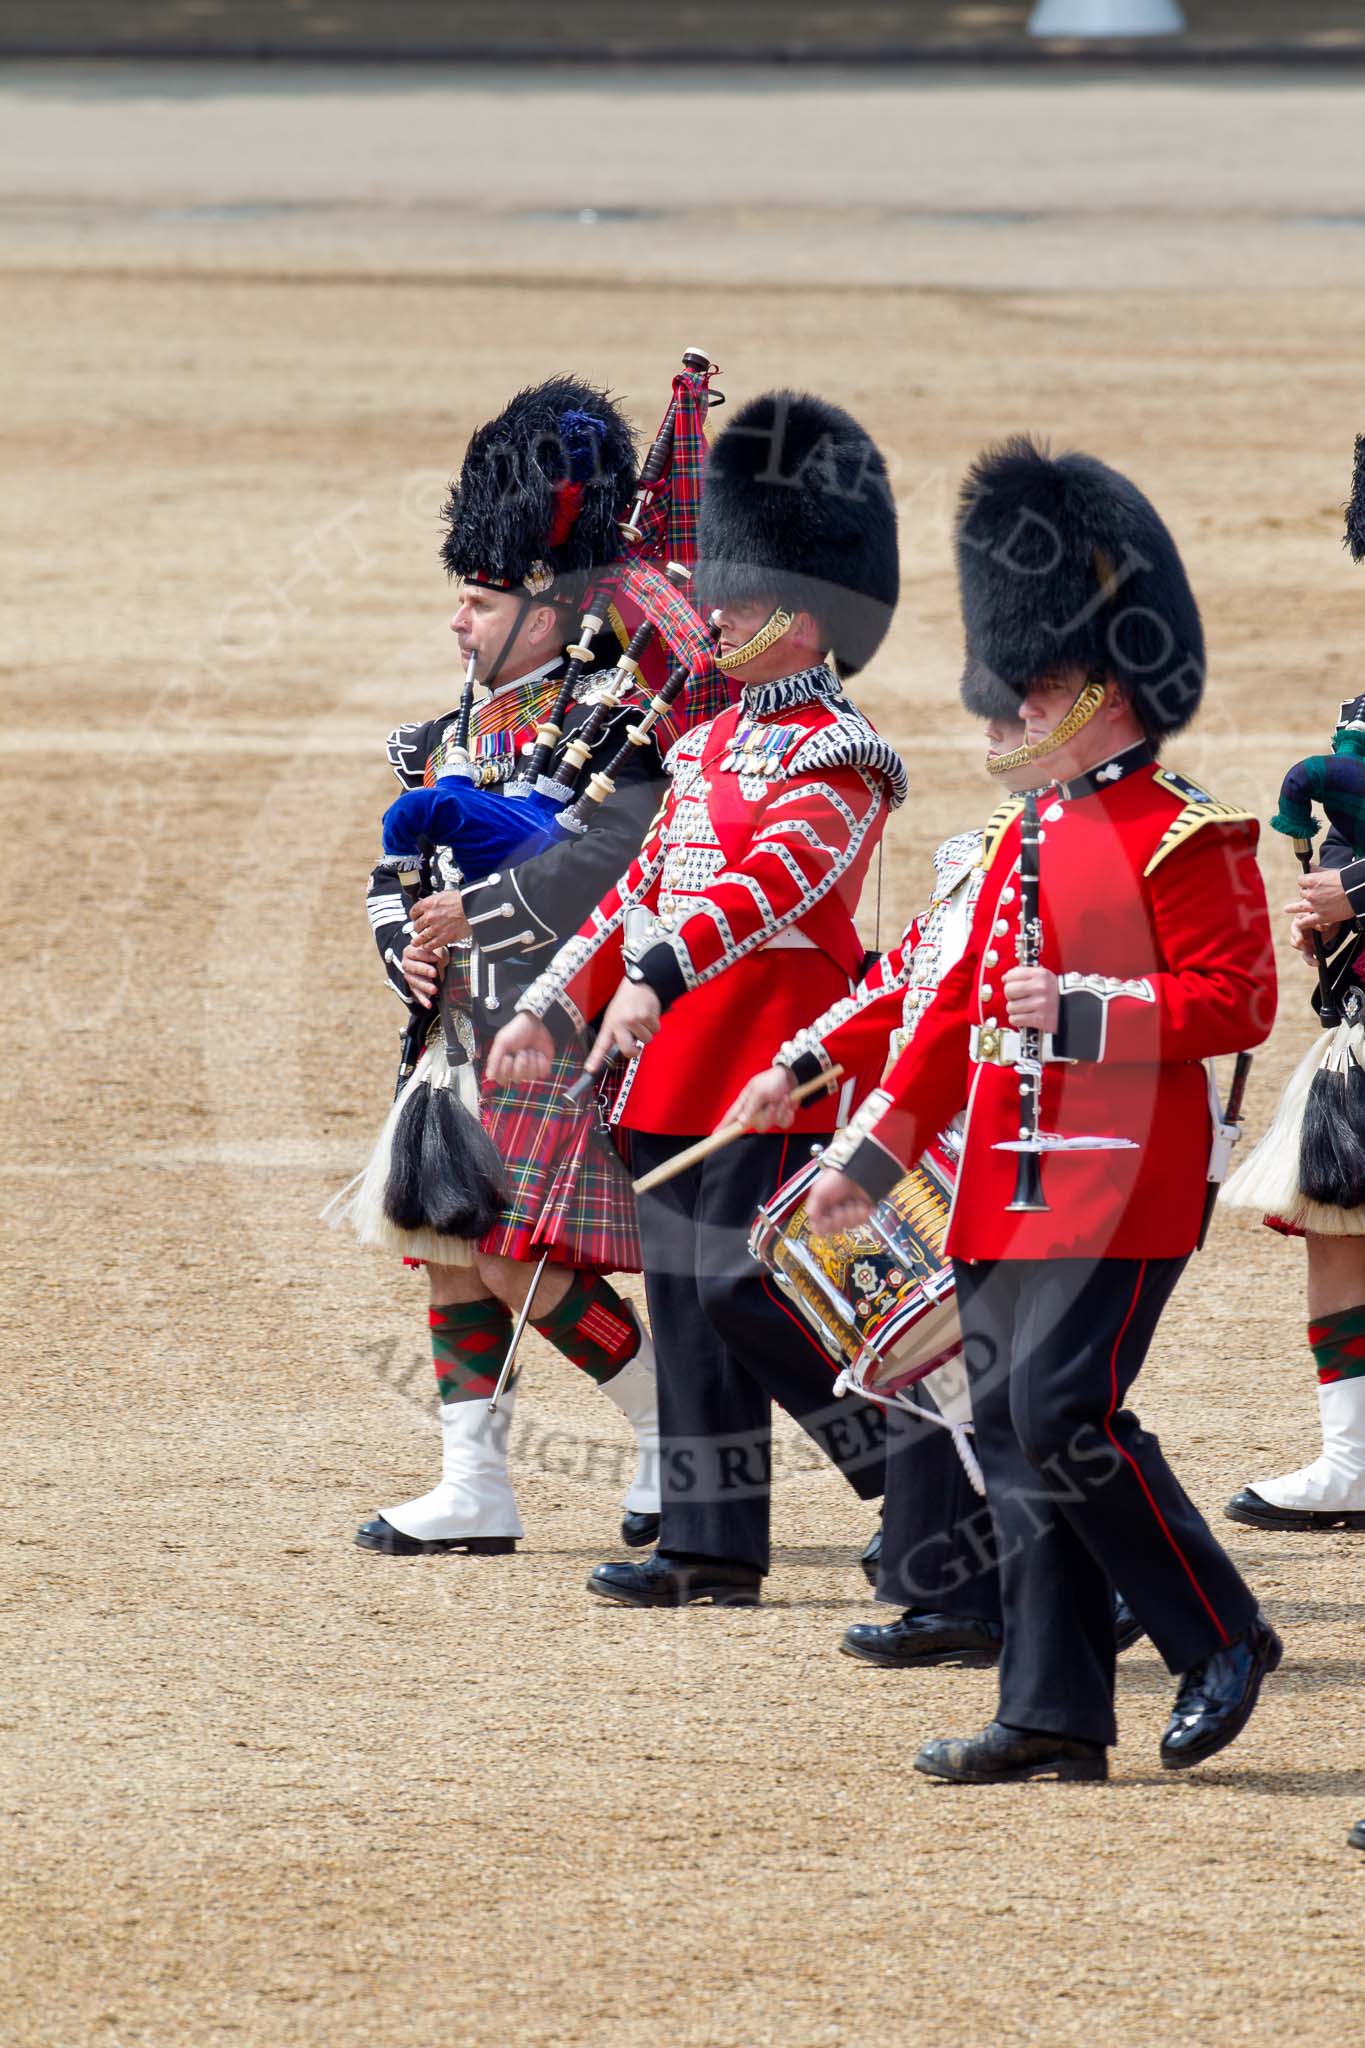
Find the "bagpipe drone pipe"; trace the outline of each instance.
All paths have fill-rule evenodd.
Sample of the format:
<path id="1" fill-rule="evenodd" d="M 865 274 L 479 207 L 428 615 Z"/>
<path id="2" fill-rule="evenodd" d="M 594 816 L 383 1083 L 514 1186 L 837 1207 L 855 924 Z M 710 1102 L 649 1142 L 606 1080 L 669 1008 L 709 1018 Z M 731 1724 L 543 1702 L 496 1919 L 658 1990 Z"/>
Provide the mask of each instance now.
<path id="1" fill-rule="evenodd" d="M 1319 932 L 1313 934 L 1319 981 L 1314 1000 L 1323 1029 L 1331 1035 L 1308 1055 L 1290 1082 L 1266 1144 L 1277 1138 L 1283 1151 L 1297 1142 L 1297 1188 L 1303 1201 L 1340 1211 L 1365 1205 L 1365 992 L 1356 969 L 1364 941 L 1353 925 L 1331 953 Z M 1317 803 L 1357 858 L 1365 853 L 1365 726 L 1363 701 L 1344 707 L 1331 754 L 1301 759 L 1284 777 L 1273 828 L 1290 837 L 1304 873 L 1309 872 L 1314 838 L 1320 828 L 1313 807 Z"/>

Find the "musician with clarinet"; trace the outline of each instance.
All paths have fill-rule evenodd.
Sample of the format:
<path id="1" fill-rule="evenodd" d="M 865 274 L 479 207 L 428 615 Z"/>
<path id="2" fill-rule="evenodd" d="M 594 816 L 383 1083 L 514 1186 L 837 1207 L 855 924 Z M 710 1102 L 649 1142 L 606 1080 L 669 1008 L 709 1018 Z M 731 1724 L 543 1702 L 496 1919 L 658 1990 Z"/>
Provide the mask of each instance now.
<path id="1" fill-rule="evenodd" d="M 757 1062 L 755 1056 L 855 985 L 864 954 L 852 914 L 888 813 L 906 794 L 904 765 L 846 695 L 842 680 L 869 662 L 889 627 L 899 584 L 894 505 L 882 454 L 843 410 L 808 395 L 779 391 L 752 400 L 713 445 L 705 472 L 695 590 L 704 610 L 717 609 L 722 667 L 743 685 L 741 701 L 671 749 L 669 796 L 635 863 L 526 993 L 490 1056 L 490 1071 L 511 1078 L 544 1074 L 554 1051 L 605 1010 L 590 1063 L 626 1062 L 615 1114 L 636 1173 L 662 1176 L 638 1201 L 647 1290 L 659 1368 L 663 1490 L 659 1547 L 646 1563 L 606 1562 L 589 1579 L 592 1592 L 623 1605 L 668 1607 L 757 1603 L 769 1561 L 772 1400 L 786 1407 L 864 1500 L 882 1495 L 884 1420 L 871 1403 L 833 1400 L 830 1367 L 747 1257 L 752 1213 L 793 1169 L 802 1141 L 833 1131 L 836 1102 L 799 1114 L 792 1133 L 746 1136 L 704 1161 L 685 1162 Z"/>
<path id="2" fill-rule="evenodd" d="M 1104 1778 L 1115 1738 L 1113 1590 L 1118 1589 L 1180 1683 L 1159 1756 L 1169 1769 L 1194 1765 L 1227 1746 L 1245 1726 L 1282 1648 L 1248 1588 L 1126 1402 L 1165 1305 L 1204 1229 L 1211 1175 L 1221 1170 L 1204 1061 L 1261 1042 L 1274 1020 L 1275 974 L 1253 819 L 1160 764 L 1159 749 L 1191 720 L 1203 695 L 1204 647 L 1200 616 L 1172 536 L 1131 481 L 1089 456 L 1049 454 L 1020 438 L 981 456 L 963 485 L 956 540 L 966 644 L 965 701 L 979 716 L 1022 708 L 1029 757 L 1052 778 L 1025 836 L 1023 802 L 1006 805 L 986 832 L 984 881 L 967 944 L 899 1061 L 832 1146 L 807 1204 L 811 1225 L 826 1232 L 859 1224 L 951 1117 L 966 1107 L 966 1127 L 948 1248 L 953 1257 L 979 1458 L 991 1507 L 1004 1625 L 997 1717 L 977 1736 L 929 1742 L 916 1763 L 929 1776 L 973 1783 Z"/>
<path id="3" fill-rule="evenodd" d="M 912 1671 L 941 1666 L 995 1664 L 1001 1639 L 998 1574 L 988 1563 L 989 1510 L 975 1492 L 955 1439 L 933 1401 L 933 1381 L 913 1390 L 909 1405 L 889 1406 L 885 1499 L 881 1531 L 863 1560 L 879 1601 L 901 1610 L 895 1622 L 850 1624 L 840 1646 L 845 1654 L 878 1667 Z M 966 945 L 974 907 L 985 878 L 982 829 L 957 833 L 936 848 L 933 899 L 908 925 L 898 942 L 867 967 L 856 991 L 804 1026 L 776 1051 L 771 1065 L 748 1082 L 727 1116 L 755 1130 L 790 1127 L 792 1091 L 841 1069 L 860 1078 L 855 1104 L 876 1086 L 908 1046 L 939 985 Z M 1046 766 L 1030 762 L 1021 718 L 997 716 L 987 721 L 985 765 L 1005 791 L 1027 792 L 1048 777 Z M 960 1117 L 945 1138 L 952 1158 L 960 1144 Z M 1010 755 L 1020 764 L 997 772 L 995 763 Z"/>
<path id="4" fill-rule="evenodd" d="M 388 758 L 409 795 L 393 806 L 419 842 L 426 825 L 440 848 L 445 886 L 405 903 L 397 853 L 376 868 L 368 906 L 389 979 L 421 1019 L 440 1013 L 464 1040 L 473 1104 L 501 1170 L 493 1195 L 502 1213 L 474 1243 L 413 1226 L 411 1172 L 395 1205 L 385 1145 L 397 1143 L 392 1116 L 365 1179 L 341 1210 L 362 1240 L 425 1263 L 443 1446 L 441 1481 L 424 1495 L 373 1515 L 356 1534 L 361 1548 L 387 1555 L 511 1552 L 523 1532 L 506 1464 L 514 1387 L 494 1413 L 491 1400 L 521 1307 L 545 1258 L 530 1310 L 531 1326 L 599 1386 L 633 1429 L 637 1452 L 621 1529 L 627 1544 L 649 1544 L 657 1531 L 658 1492 L 655 1377 L 649 1335 L 606 1275 L 640 1268 L 630 1180 L 597 1125 L 595 1105 L 568 1102 L 565 1088 L 581 1071 L 588 1043 L 565 1046 L 548 1076 L 532 1090 L 491 1086 L 481 1064 L 489 1042 L 537 967 L 631 861 L 658 802 L 662 768 L 656 743 L 636 751 L 588 829 L 546 827 L 575 791 L 556 780 L 574 736 L 589 726 L 608 742 L 615 729 L 592 701 L 636 679 L 615 669 L 624 638 L 601 578 L 620 569 L 638 478 L 631 429 L 604 392 L 564 376 L 522 392 L 474 434 L 445 509 L 444 567 L 462 583 L 452 624 L 466 666 L 466 692 L 457 710 L 393 733 Z M 662 474 L 681 430 L 691 436 L 690 460 L 699 465 L 709 364 L 690 355 L 650 463 Z M 444 819 L 471 790 L 472 834 L 463 840 Z M 416 1088 L 440 1058 L 439 1040 L 406 1085 Z M 638 667 L 649 632 L 630 635 L 631 659 Z M 700 716 L 724 701 L 723 691 L 695 707 Z"/>

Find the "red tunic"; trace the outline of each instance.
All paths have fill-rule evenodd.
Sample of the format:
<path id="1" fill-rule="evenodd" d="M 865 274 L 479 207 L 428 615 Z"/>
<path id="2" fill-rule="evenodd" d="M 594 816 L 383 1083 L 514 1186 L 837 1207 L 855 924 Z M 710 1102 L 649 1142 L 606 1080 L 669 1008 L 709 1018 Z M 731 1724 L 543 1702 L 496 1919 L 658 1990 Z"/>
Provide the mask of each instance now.
<path id="1" fill-rule="evenodd" d="M 992 819 L 983 852 L 986 874 L 965 953 L 943 982 L 904 1054 L 843 1136 L 831 1159 L 878 1196 L 964 1104 L 969 1114 L 947 1249 L 958 1258 L 1176 1257 L 1195 1248 L 1203 1215 L 1211 1134 L 1205 1059 L 1260 1044 L 1273 1024 L 1276 987 L 1270 927 L 1255 851 L 1256 823 L 1133 749 L 1098 771 L 1040 798 L 1041 963 L 1062 977 L 1061 1018 L 1043 1073 L 1041 1127 L 1052 1134 L 1128 1137 L 1136 1149 L 1044 1154 L 1041 1169 L 1047 1212 L 1010 1214 L 1017 1156 L 993 1147 L 1020 1134 L 1018 1081 L 1013 1065 L 973 1038 L 973 1028 L 1005 1024 L 1002 978 L 1017 962 L 1020 801 L 1011 801 Z"/>
<path id="2" fill-rule="evenodd" d="M 929 905 L 911 921 L 900 941 L 868 966 L 856 990 L 782 1044 L 775 1063 L 787 1068 L 797 1084 L 813 1081 L 836 1064 L 855 1079 L 853 1099 L 858 1103 L 881 1081 L 904 1050 L 943 979 L 967 942 L 975 903 L 984 878 L 981 860 L 983 833 L 978 829 L 946 839 L 935 852 L 936 888 Z"/>
<path id="3" fill-rule="evenodd" d="M 606 1006 L 627 970 L 656 989 L 667 1009 L 660 1032 L 625 1074 L 615 1118 L 624 1128 L 680 1137 L 710 1130 L 774 1046 L 855 986 L 864 954 L 852 916 L 889 809 L 905 792 L 900 760 L 841 693 L 829 671 L 818 669 L 746 692 L 742 703 L 684 736 L 670 753 L 671 792 L 636 861 L 518 1006 L 578 1030 Z M 828 1133 L 836 1124 L 837 1096 L 799 1111 L 796 1130 Z"/>

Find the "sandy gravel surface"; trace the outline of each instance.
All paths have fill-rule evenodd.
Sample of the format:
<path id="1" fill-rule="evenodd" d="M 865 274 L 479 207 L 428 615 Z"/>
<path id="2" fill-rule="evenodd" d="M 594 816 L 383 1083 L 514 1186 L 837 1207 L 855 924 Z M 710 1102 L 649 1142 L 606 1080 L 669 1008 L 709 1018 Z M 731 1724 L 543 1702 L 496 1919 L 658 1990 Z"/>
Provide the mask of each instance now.
<path id="1" fill-rule="evenodd" d="M 1324 737 L 1336 700 L 1359 687 L 1365 587 L 1336 544 L 1359 393 L 1360 285 L 1325 274 L 1290 292 L 1268 258 L 1227 289 L 1084 290 L 1064 266 L 1017 284 L 795 288 L 773 257 L 794 245 L 778 212 L 752 205 L 747 281 L 714 283 L 699 245 L 690 284 L 612 289 L 595 269 L 480 282 L 477 255 L 436 233 L 425 269 L 290 272 L 289 244 L 225 264 L 216 227 L 106 217 L 93 237 L 63 200 L 40 258 L 9 206 L 0 222 L 8 488 L 0 504 L 6 875 L 11 913 L 0 1177 L 7 1227 L 3 1807 L 1 2036 L 26 2048 L 425 2044 L 834 2044 L 1343 2042 L 1358 2026 L 1360 1859 L 1343 1842 L 1365 1805 L 1361 1542 L 1226 1533 L 1287 1639 L 1287 1663 L 1247 1736 L 1214 1765 L 1175 1781 L 1155 1761 L 1172 1684 L 1149 1650 L 1125 1658 L 1112 1785 L 955 1794 L 908 1771 L 921 1740 L 978 1726 L 993 1698 L 989 1674 L 875 1675 L 833 1654 L 841 1628 L 871 1611 L 853 1562 L 869 1518 L 787 1438 L 769 1600 L 755 1613 L 639 1616 L 589 1606 L 582 1578 L 614 1545 L 618 1418 L 552 1354 L 533 1346 L 515 1443 L 528 1541 L 515 1560 L 389 1565 L 350 1546 L 359 1518 L 428 1484 L 435 1453 L 416 1284 L 317 1226 L 320 1202 L 357 1164 L 386 1097 L 398 1018 L 372 967 L 360 896 L 387 782 L 379 745 L 394 720 L 441 709 L 453 689 L 434 509 L 468 431 L 515 385 L 568 362 L 610 380 L 650 425 L 682 345 L 708 344 L 735 399 L 778 377 L 825 388 L 857 409 L 891 452 L 905 527 L 905 602 L 864 698 L 914 760 L 914 793 L 888 838 L 883 935 L 920 899 L 933 843 L 989 808 L 959 714 L 947 516 L 953 482 L 982 439 L 1021 424 L 1099 448 L 1149 486 L 1187 548 L 1215 656 L 1208 712 L 1172 760 L 1265 814 L 1284 765 Z M 1311 1450 L 1313 1429 L 1296 1249 L 1224 1217 L 1167 1319 L 1140 1404 L 1205 1508 Z M 1298 979 L 1252 1095 L 1258 1125 L 1306 1034 Z M 805 254 L 833 272 L 841 246 L 829 220 Z M 1273 894 L 1290 866 L 1276 844 L 1265 859 Z M 1181 224 L 1216 246 L 1214 216 Z"/>
<path id="2" fill-rule="evenodd" d="M 1358 146 L 1365 89 L 1357 74 L 1223 73 L 1215 91 L 1193 78 L 1083 72 L 1023 80 L 1008 71 L 783 71 L 749 65 L 573 71 L 517 66 L 96 65 L 0 63 L 0 244 L 26 262 L 332 276 L 493 276 L 537 292 L 550 279 L 576 278 L 581 300 L 612 283 L 706 282 L 744 289 L 757 279 L 820 294 L 838 286 L 1048 289 L 1365 286 L 1365 189 Z M 826 325 L 848 322 L 837 301 L 826 306 Z"/>

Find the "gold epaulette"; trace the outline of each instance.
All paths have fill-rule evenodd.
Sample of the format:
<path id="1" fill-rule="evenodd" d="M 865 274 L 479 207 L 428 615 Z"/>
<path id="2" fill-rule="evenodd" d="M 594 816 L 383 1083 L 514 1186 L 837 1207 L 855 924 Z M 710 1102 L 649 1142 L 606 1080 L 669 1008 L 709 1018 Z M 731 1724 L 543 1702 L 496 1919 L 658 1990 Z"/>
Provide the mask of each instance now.
<path id="1" fill-rule="evenodd" d="M 1144 871 L 1145 876 L 1150 876 L 1169 855 L 1207 824 L 1255 823 L 1255 815 L 1239 807 L 1222 802 L 1176 771 L 1158 767 L 1153 777 L 1154 784 L 1180 799 L 1182 807 L 1167 827 Z"/>
<path id="2" fill-rule="evenodd" d="M 979 865 L 984 869 L 988 869 L 1010 824 L 1023 812 L 1024 798 L 1011 796 L 1000 805 L 988 822 L 984 830 Z"/>

